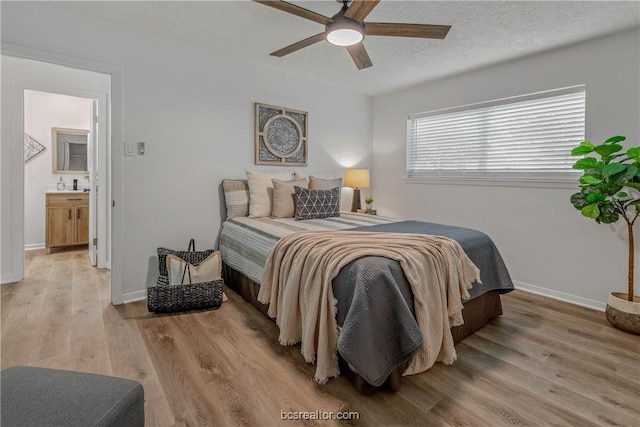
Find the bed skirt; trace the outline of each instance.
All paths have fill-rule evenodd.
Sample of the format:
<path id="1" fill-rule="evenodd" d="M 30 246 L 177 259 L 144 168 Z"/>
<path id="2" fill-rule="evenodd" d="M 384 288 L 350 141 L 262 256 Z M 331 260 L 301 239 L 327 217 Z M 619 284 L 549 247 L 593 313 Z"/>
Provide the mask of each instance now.
<path id="1" fill-rule="evenodd" d="M 456 344 L 479 329 L 492 319 L 502 315 L 502 309 L 499 290 L 492 290 L 463 303 L 464 307 L 463 314 L 464 324 L 450 328 Z M 225 283 L 228 287 L 240 295 L 267 317 L 268 305 L 258 302 L 257 297 L 260 286 L 236 270 L 224 265 L 223 272 Z M 361 376 L 349 369 L 348 364 L 339 357 L 340 371 L 350 379 L 357 390 L 362 394 L 368 394 L 380 388 L 395 391 L 399 391 L 402 374 L 408 365 L 408 361 L 397 367 L 390 375 L 382 386 L 376 387 L 366 382 Z"/>

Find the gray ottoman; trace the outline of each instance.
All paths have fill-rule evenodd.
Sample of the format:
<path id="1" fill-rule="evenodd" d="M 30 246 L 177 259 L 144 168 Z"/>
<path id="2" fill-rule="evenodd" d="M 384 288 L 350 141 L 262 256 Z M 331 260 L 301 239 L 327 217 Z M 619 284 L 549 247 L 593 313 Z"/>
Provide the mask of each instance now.
<path id="1" fill-rule="evenodd" d="M 18 366 L 6 369 L 0 373 L 1 393 L 0 418 L 2 427 L 18 426 L 22 427 L 33 426 L 119 426 L 144 427 L 144 393 L 142 385 L 136 381 L 100 375 L 43 368 Z"/>

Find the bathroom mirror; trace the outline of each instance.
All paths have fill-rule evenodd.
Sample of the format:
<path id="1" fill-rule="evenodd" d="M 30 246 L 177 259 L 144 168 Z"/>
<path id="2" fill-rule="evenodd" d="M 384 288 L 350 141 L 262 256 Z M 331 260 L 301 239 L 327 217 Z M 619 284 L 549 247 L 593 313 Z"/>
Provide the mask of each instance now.
<path id="1" fill-rule="evenodd" d="M 53 127 L 52 132 L 53 174 L 64 173 L 88 173 L 88 130 L 78 129 L 61 128 Z"/>

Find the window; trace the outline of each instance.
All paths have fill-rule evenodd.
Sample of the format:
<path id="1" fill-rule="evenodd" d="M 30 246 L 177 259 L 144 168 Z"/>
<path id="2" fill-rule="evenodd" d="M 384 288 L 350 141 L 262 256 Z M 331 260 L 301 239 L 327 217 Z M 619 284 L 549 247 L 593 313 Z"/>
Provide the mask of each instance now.
<path id="1" fill-rule="evenodd" d="M 407 178 L 473 179 L 494 180 L 527 180 L 556 181 L 575 180 L 581 173 L 571 168 L 576 159 L 571 156 L 571 149 L 585 139 L 585 86 L 576 86 L 569 88 L 538 93 L 409 116 L 408 127 Z"/>

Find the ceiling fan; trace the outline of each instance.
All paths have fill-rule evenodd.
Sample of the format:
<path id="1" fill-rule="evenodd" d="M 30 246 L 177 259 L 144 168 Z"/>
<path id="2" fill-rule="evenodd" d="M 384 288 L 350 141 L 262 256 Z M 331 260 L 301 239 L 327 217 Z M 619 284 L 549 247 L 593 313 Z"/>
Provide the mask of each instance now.
<path id="1" fill-rule="evenodd" d="M 329 43 L 339 46 L 345 46 L 358 68 L 362 69 L 370 67 L 372 63 L 362 42 L 364 36 L 391 36 L 444 39 L 450 29 L 448 25 L 364 22 L 367 15 L 376 7 L 380 0 L 335 0 L 343 5 L 342 9 L 335 15 L 330 18 L 290 3 L 279 0 L 253 0 L 258 3 L 278 9 L 295 15 L 325 25 L 325 31 L 271 53 L 272 56 L 281 57 L 326 39 Z"/>

